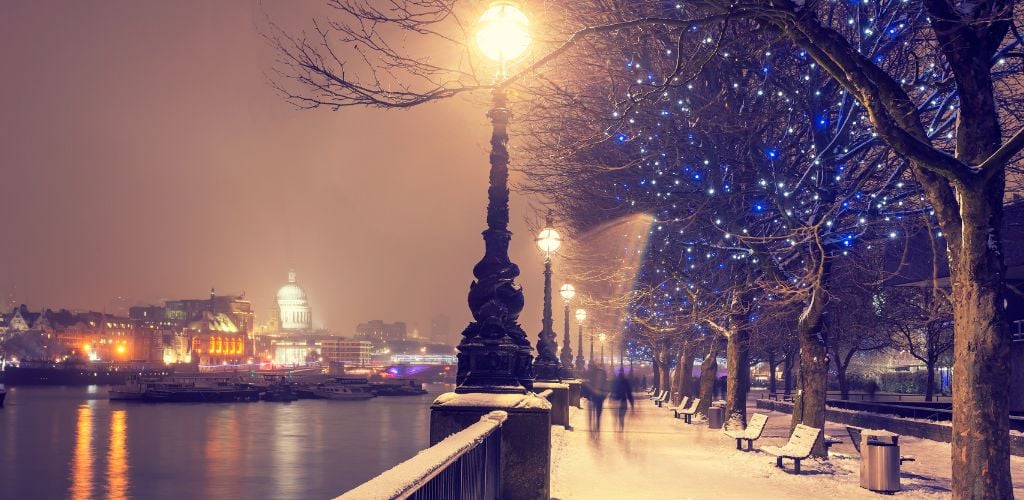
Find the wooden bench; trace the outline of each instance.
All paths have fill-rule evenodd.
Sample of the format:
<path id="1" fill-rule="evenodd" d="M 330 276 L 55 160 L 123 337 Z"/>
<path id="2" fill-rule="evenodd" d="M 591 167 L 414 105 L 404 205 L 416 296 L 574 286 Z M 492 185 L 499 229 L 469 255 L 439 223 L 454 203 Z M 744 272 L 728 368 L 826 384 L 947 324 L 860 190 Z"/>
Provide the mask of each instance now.
<path id="1" fill-rule="evenodd" d="M 654 400 L 655 404 L 659 407 L 662 407 L 663 403 L 667 402 L 669 400 L 670 394 L 668 390 L 662 392 L 662 393 L 658 398 Z"/>
<path id="2" fill-rule="evenodd" d="M 676 418 L 678 418 L 678 413 L 686 408 L 686 406 L 689 401 L 689 397 L 684 396 L 680 402 L 679 406 L 668 408 L 675 413 Z"/>
<path id="3" fill-rule="evenodd" d="M 847 426 L 847 431 L 855 448 L 858 453 L 862 453 L 860 449 L 862 436 L 863 428 L 852 426 Z M 916 461 L 916 457 L 912 455 L 900 455 L 900 465 L 904 462 L 911 462 Z M 898 443 L 898 436 L 895 437 Z"/>
<path id="4" fill-rule="evenodd" d="M 694 398 L 689 407 L 682 410 L 678 411 L 673 410 L 675 418 L 679 418 L 681 415 L 684 420 L 684 422 L 688 424 L 692 423 L 692 419 L 693 415 L 695 415 L 697 408 L 701 401 L 701 398 Z"/>
<path id="5" fill-rule="evenodd" d="M 783 458 L 788 458 L 794 461 L 794 468 L 796 473 L 800 474 L 800 464 L 801 460 L 808 458 L 813 450 L 814 445 L 822 431 L 821 429 L 810 427 L 799 423 L 794 430 L 787 443 L 783 447 L 769 446 L 763 446 L 761 450 L 777 457 L 776 466 L 783 469 Z"/>
<path id="6" fill-rule="evenodd" d="M 654 392 L 650 393 L 649 398 L 652 400 L 656 400 L 658 399 L 668 391 L 664 390 L 661 390 L 663 391 Z"/>
<path id="7" fill-rule="evenodd" d="M 725 434 L 732 438 L 736 439 L 736 445 L 738 450 L 743 450 L 742 443 L 743 439 L 747 441 L 747 451 L 753 451 L 752 445 L 753 441 L 759 439 L 763 432 L 767 422 L 767 415 L 759 413 L 754 413 L 748 421 L 746 428 L 740 431 L 726 430 Z"/>

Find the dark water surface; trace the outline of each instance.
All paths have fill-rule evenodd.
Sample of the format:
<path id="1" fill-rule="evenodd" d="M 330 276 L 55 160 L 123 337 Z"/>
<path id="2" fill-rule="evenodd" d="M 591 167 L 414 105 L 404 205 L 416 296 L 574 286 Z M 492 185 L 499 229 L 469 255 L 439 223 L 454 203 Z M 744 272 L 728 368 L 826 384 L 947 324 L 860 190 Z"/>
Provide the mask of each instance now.
<path id="1" fill-rule="evenodd" d="M 254 499 L 325 498 L 338 495 L 406 459 L 427 446 L 429 438 L 429 404 L 436 395 L 446 390 L 441 386 L 426 387 L 432 392 L 423 396 L 375 398 L 367 401 L 302 400 L 290 403 L 215 403 L 149 404 L 107 401 L 107 386 L 82 387 L 9 387 L 4 407 L 0 409 L 0 498 L 56 499 L 121 498 L 160 499 L 235 498 Z"/>

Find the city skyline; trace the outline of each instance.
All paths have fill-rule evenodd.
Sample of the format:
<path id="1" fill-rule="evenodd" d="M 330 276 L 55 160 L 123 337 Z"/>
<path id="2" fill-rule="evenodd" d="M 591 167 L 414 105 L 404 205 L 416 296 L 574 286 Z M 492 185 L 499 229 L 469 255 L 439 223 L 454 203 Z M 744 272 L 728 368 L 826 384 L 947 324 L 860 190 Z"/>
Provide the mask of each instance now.
<path id="1" fill-rule="evenodd" d="M 487 169 L 487 120 L 480 102 L 455 101 L 404 112 L 384 113 L 364 108 L 342 113 L 297 110 L 284 103 L 266 81 L 275 53 L 260 37 L 266 14 L 279 22 L 307 23 L 322 5 L 290 9 L 246 1 L 139 5 L 129 2 L 77 5 L 7 4 L 0 22 L 1 55 L 20 70 L 0 85 L 8 95 L 49 95 L 47 99 L 14 100 L 0 120 L 0 156 L 7 167 L 0 188 L 0 210 L 10 215 L 6 230 L 25 244 L 6 244 L 0 253 L 8 268 L 0 277 L 0 295 L 34 307 L 109 308 L 118 296 L 125 307 L 175 298 L 205 296 L 212 286 L 221 294 L 245 294 L 264 321 L 289 267 L 296 267 L 316 312 L 314 326 L 347 331 L 366 319 L 406 320 L 425 333 L 434 314 L 447 314 L 457 330 L 470 320 L 465 298 L 473 264 L 482 256 Z M 525 222 L 530 207 L 513 192 L 512 260 L 520 265 L 527 302 L 520 321 L 532 337 L 540 329 L 542 261 Z M 42 37 L 31 54 L 15 43 L 56 29 L 63 37 Z M 386 183 L 378 181 L 380 169 L 392 170 Z M 457 140 L 448 129 L 464 130 Z"/>

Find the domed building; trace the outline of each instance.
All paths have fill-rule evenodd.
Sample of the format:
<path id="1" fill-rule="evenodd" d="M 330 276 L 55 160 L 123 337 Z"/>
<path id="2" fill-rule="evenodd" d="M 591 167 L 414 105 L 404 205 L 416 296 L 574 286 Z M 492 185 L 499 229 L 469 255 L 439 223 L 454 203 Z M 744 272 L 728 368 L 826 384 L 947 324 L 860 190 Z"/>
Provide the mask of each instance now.
<path id="1" fill-rule="evenodd" d="M 280 331 L 284 332 L 307 331 L 312 329 L 311 312 L 305 291 L 296 282 L 296 274 L 294 270 L 290 270 L 288 276 L 288 282 L 279 289 L 276 296 L 277 315 L 280 319 Z"/>

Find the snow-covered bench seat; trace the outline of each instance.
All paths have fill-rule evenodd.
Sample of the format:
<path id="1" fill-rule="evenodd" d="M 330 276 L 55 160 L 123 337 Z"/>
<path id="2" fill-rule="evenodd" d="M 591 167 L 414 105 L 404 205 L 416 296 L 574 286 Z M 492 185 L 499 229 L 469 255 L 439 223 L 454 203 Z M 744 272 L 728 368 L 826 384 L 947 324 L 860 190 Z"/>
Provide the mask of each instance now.
<path id="1" fill-rule="evenodd" d="M 649 398 L 652 400 L 656 400 L 658 399 L 668 391 L 663 390 L 661 391 L 655 391 L 650 393 Z"/>
<path id="2" fill-rule="evenodd" d="M 689 396 L 684 396 L 680 402 L 676 407 L 668 407 L 675 415 L 674 416 L 678 419 L 678 412 L 684 410 L 689 401 Z"/>
<path id="3" fill-rule="evenodd" d="M 698 405 L 700 404 L 701 400 L 700 398 L 694 398 L 689 407 L 679 411 L 674 410 L 675 414 L 674 413 L 675 418 L 679 418 L 681 415 L 685 423 L 690 424 L 692 420 L 693 415 L 696 413 Z"/>
<path id="4" fill-rule="evenodd" d="M 657 406 L 660 407 L 667 401 L 669 400 L 670 395 L 668 390 L 664 391 L 663 391 L 661 395 L 654 401 Z"/>
<path id="5" fill-rule="evenodd" d="M 814 445 L 822 431 L 821 429 L 815 428 L 801 424 L 798 424 L 794 430 L 787 444 L 781 447 L 771 446 L 763 446 L 761 450 L 777 457 L 776 466 L 783 469 L 783 458 L 793 459 L 795 472 L 799 475 L 800 469 L 800 462 L 810 456 Z"/>
<path id="6" fill-rule="evenodd" d="M 860 448 L 862 435 L 864 428 L 852 426 L 847 426 L 847 431 L 856 450 L 859 454 L 861 452 Z M 916 457 L 912 455 L 900 455 L 900 463 L 916 461 Z"/>
<path id="7" fill-rule="evenodd" d="M 747 451 L 751 451 L 753 441 L 760 438 L 766 426 L 767 418 L 766 414 L 754 413 L 747 422 L 746 428 L 740 431 L 732 430 L 726 430 L 725 434 L 730 437 L 736 439 L 736 445 L 738 450 L 743 450 L 742 441 L 747 441 Z"/>

